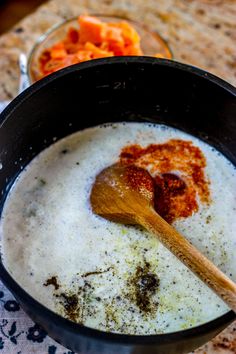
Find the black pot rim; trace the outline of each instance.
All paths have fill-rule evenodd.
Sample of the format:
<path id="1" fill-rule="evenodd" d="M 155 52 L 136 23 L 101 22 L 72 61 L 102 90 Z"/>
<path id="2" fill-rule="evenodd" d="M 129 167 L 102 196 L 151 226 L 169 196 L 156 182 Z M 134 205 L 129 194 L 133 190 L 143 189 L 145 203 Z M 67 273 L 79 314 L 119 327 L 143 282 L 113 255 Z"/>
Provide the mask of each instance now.
<path id="1" fill-rule="evenodd" d="M 149 345 L 161 343 L 180 342 L 187 339 L 197 337 L 211 331 L 217 331 L 217 329 L 234 320 L 236 316 L 234 312 L 230 311 L 215 319 L 201 325 L 192 328 L 170 333 L 150 335 L 126 335 L 101 331 L 84 326 L 70 321 L 55 313 L 47 308 L 32 297 L 12 278 L 0 261 L 0 277 L 7 288 L 26 302 L 46 319 L 58 324 L 63 330 L 77 333 L 87 338 L 92 337 L 97 340 L 105 340 L 114 344 L 121 343 L 128 345 Z M 129 63 L 158 65 L 161 66 L 175 68 L 201 77 L 216 84 L 236 97 L 236 88 L 230 84 L 214 75 L 196 67 L 165 59 L 160 59 L 148 57 L 114 57 L 110 58 L 98 59 L 74 65 L 63 69 L 35 83 L 14 99 L 5 109 L 0 116 L 0 127 L 11 112 L 15 110 L 18 106 L 31 97 L 35 93 L 40 90 L 46 85 L 55 80 L 66 75 L 71 72 L 75 72 L 92 67 L 97 67 L 103 65 L 121 64 L 128 65 Z"/>

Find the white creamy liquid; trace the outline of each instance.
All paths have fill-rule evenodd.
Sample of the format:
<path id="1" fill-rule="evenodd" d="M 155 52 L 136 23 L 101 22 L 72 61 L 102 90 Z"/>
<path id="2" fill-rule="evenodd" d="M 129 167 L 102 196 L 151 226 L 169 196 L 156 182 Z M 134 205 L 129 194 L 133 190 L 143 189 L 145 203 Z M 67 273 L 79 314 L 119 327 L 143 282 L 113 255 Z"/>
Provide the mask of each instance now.
<path id="1" fill-rule="evenodd" d="M 137 227 L 121 225 L 107 221 L 93 214 L 89 202 L 90 190 L 96 176 L 103 168 L 116 162 L 123 147 L 128 144 L 139 144 L 144 147 L 151 143 L 163 143 L 172 138 L 190 140 L 201 149 L 207 159 L 206 175 L 210 182 L 210 189 L 212 201 L 210 205 L 199 204 L 199 211 L 187 218 L 180 218 L 172 224 L 178 230 L 232 279 L 236 280 L 236 210 L 236 170 L 228 160 L 213 148 L 197 139 L 180 131 L 163 126 L 140 123 L 120 123 L 83 130 L 61 140 L 39 154 L 18 177 L 10 192 L 4 207 L 1 222 L 3 260 L 6 267 L 19 284 L 37 300 L 52 310 L 68 318 L 68 314 L 65 305 L 72 299 L 72 319 L 90 327 L 106 331 L 131 334 L 150 334 L 171 332 L 193 327 L 216 318 L 228 311 L 227 306 L 199 280 L 153 236 Z M 150 298 L 155 311 L 150 314 L 142 313 L 132 297 L 133 277 L 138 267 L 143 267 L 146 261 L 150 263 L 150 271 L 158 276 L 160 282 L 157 290 Z M 53 276 L 57 278 L 59 289 L 52 285 L 44 286 L 45 282 Z"/>

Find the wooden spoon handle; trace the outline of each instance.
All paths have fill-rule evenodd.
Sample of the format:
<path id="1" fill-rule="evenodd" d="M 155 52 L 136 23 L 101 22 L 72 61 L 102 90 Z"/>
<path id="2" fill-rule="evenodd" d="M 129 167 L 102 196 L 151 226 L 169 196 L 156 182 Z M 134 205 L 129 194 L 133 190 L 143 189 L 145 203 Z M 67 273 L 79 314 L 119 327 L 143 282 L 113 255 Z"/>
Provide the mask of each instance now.
<path id="1" fill-rule="evenodd" d="M 232 281 L 211 262 L 203 255 L 188 241 L 151 208 L 142 214 L 142 216 L 137 216 L 137 222 L 149 231 L 156 235 L 161 242 L 181 261 L 225 302 L 235 313 L 236 311 L 236 284 Z"/>

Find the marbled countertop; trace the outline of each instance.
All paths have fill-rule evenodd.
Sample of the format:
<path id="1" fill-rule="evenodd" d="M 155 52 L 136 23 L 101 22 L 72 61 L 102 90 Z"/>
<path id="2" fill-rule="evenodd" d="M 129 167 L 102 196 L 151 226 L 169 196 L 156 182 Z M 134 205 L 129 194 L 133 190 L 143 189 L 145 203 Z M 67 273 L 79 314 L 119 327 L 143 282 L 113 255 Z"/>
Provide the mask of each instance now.
<path id="1" fill-rule="evenodd" d="M 0 37 L 0 100 L 12 99 L 17 94 L 19 83 L 19 76 L 18 59 L 21 52 L 28 54 L 37 38 L 53 25 L 82 13 L 90 12 L 117 15 L 143 22 L 153 30 L 159 32 L 168 42 L 174 54 L 176 60 L 194 65 L 209 71 L 236 86 L 236 0 L 66 0 L 51 0 L 24 19 L 8 32 Z M 204 354 L 236 353 L 236 321 L 211 342 L 194 352 Z"/>

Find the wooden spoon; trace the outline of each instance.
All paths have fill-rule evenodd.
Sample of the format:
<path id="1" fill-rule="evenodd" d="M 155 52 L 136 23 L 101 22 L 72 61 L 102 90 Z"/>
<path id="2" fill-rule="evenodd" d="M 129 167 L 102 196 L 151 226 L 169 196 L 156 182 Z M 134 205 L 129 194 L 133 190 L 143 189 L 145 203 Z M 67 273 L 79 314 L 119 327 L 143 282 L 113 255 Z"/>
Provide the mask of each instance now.
<path id="1" fill-rule="evenodd" d="M 109 220 L 121 223 L 130 224 L 139 224 L 152 233 L 180 260 L 223 300 L 230 308 L 236 312 L 236 284 L 232 281 L 211 262 L 203 255 L 188 241 L 159 215 L 155 211 L 153 206 L 154 202 L 154 189 L 152 177 L 146 170 L 133 166 L 124 166 L 117 164 L 104 169 L 97 177 L 91 191 L 90 199 L 93 212 Z"/>

